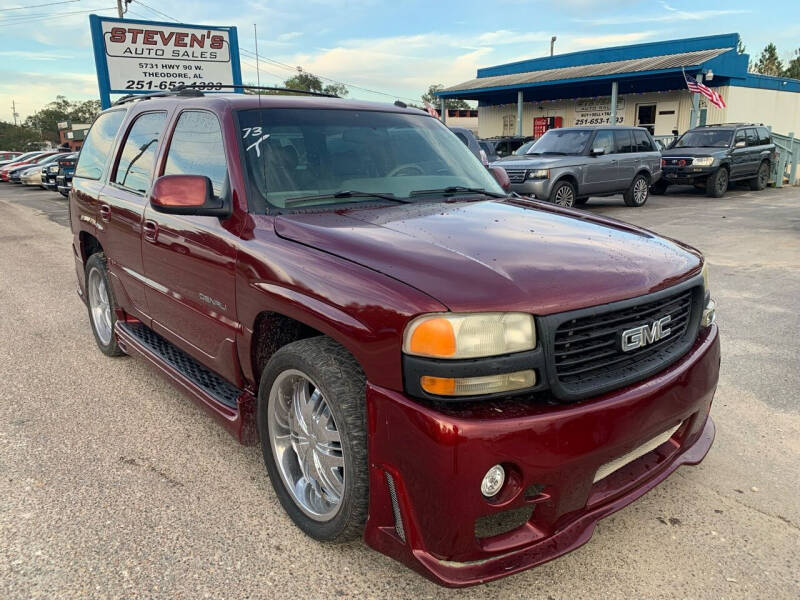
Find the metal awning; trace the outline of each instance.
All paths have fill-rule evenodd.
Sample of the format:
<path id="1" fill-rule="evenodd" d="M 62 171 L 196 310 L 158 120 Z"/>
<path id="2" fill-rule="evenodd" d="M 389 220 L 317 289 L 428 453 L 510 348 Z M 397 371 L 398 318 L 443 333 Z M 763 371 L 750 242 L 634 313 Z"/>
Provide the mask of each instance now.
<path id="1" fill-rule="evenodd" d="M 519 86 L 564 80 L 585 79 L 595 77 L 605 77 L 618 74 L 634 74 L 638 72 L 648 72 L 697 66 L 722 54 L 731 51 L 730 47 L 726 47 L 657 56 L 575 66 L 477 78 L 444 89 L 441 93 L 445 96 L 448 92 L 475 91 L 494 89 L 509 86 Z"/>

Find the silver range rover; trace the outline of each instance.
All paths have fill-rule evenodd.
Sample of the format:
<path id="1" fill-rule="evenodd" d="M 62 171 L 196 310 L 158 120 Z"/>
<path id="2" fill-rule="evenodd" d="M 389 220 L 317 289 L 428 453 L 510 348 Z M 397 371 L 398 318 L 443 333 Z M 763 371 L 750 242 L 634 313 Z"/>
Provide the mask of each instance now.
<path id="1" fill-rule="evenodd" d="M 513 191 L 568 207 L 585 204 L 590 196 L 605 196 L 622 193 L 626 205 L 636 207 L 644 205 L 648 199 L 650 187 L 661 178 L 661 155 L 650 133 L 645 128 L 612 126 L 608 127 L 576 127 L 549 130 L 533 144 L 526 154 L 506 157 L 493 163 L 504 168 L 509 177 Z"/>

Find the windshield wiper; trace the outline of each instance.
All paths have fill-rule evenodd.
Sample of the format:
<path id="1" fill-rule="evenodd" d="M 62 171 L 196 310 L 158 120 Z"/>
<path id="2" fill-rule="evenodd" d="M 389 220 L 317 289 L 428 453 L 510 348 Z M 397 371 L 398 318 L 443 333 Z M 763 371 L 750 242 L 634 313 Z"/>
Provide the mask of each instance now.
<path id="1" fill-rule="evenodd" d="M 389 201 L 400 203 L 410 203 L 412 201 L 389 194 L 355 191 L 351 190 L 343 190 L 334 193 L 314 195 L 290 198 L 285 200 L 285 206 L 289 206 L 307 201 L 332 199 L 357 198 L 378 198 Z"/>
<path id="2" fill-rule="evenodd" d="M 450 186 L 445 188 L 424 190 L 418 190 L 410 192 L 409 197 L 432 194 L 451 195 L 459 193 L 470 193 L 479 194 L 491 197 L 500 198 L 506 198 L 507 194 L 500 194 L 487 191 L 482 188 L 477 188 L 461 186 Z"/>

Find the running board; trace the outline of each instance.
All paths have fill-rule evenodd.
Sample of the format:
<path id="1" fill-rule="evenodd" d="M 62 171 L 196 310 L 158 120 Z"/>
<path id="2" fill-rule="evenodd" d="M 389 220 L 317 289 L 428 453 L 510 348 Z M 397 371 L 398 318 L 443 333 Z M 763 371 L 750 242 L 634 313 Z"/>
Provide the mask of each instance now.
<path id="1" fill-rule="evenodd" d="M 165 377 L 212 413 L 241 443 L 251 445 L 257 442 L 255 423 L 255 399 L 252 394 L 234 386 L 148 327 L 141 323 L 117 321 L 115 330 L 121 349 L 129 355 L 138 355 L 150 361 Z"/>

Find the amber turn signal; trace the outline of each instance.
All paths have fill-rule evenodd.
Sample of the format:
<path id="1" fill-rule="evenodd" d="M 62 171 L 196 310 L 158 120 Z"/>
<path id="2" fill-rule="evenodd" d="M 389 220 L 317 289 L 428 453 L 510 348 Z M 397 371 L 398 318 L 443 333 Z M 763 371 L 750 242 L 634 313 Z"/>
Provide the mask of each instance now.
<path id="1" fill-rule="evenodd" d="M 414 330 L 409 341 L 409 351 L 415 354 L 422 355 L 446 357 L 454 355 L 456 351 L 456 340 L 452 324 L 446 318 L 434 318 L 421 322 Z"/>

